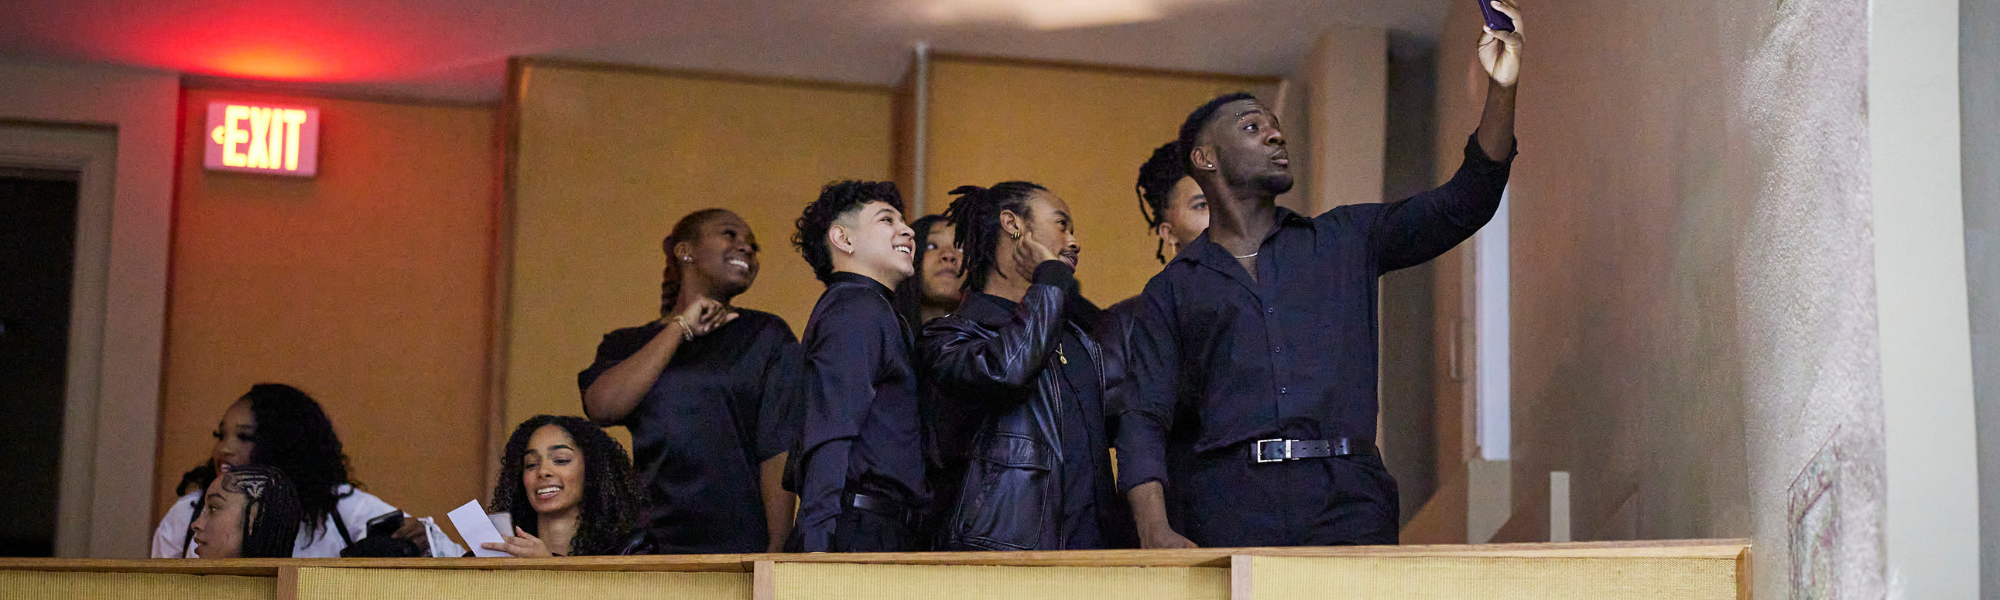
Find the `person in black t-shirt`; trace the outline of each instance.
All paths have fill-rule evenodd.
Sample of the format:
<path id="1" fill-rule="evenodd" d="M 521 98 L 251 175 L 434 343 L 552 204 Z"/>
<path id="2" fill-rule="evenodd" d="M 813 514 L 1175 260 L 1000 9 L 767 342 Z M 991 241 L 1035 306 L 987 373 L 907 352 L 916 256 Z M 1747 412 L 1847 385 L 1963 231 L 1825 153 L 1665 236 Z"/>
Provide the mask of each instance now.
<path id="1" fill-rule="evenodd" d="M 800 352 L 790 326 L 773 314 L 730 306 L 729 301 L 748 289 L 757 276 L 759 247 L 749 226 L 734 212 L 709 208 L 684 217 L 662 244 L 667 257 L 660 319 L 644 325 L 610 332 L 599 346 L 595 363 L 577 377 L 586 414 L 599 425 L 624 425 L 632 432 L 635 467 L 651 507 L 643 520 L 658 553 L 746 553 L 778 551 L 790 533 L 796 497 L 780 487 L 786 453 L 796 432 L 789 424 Z"/>
<path id="2" fill-rule="evenodd" d="M 924 449 L 930 447 L 919 415 L 917 381 L 911 358 L 912 332 L 894 307 L 892 287 L 914 274 L 915 233 L 903 222 L 901 197 L 893 183 L 848 181 L 828 185 L 799 217 L 794 242 L 827 288 L 814 309 L 804 336 L 807 390 L 796 468 L 801 501 L 795 547 L 806 552 L 917 551 L 924 543 L 915 527 L 929 500 Z"/>

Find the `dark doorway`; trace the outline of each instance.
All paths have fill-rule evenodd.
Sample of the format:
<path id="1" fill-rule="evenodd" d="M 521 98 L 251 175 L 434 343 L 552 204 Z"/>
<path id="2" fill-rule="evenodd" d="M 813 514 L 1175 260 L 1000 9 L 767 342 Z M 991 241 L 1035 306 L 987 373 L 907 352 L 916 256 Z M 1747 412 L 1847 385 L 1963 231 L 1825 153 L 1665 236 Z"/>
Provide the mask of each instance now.
<path id="1" fill-rule="evenodd" d="M 0 435 L 0 470 L 8 491 L 0 496 L 0 557 L 53 557 L 57 520 L 57 511 L 79 188 L 77 172 L 0 167 L 0 422 L 8 425 L 8 435 Z"/>

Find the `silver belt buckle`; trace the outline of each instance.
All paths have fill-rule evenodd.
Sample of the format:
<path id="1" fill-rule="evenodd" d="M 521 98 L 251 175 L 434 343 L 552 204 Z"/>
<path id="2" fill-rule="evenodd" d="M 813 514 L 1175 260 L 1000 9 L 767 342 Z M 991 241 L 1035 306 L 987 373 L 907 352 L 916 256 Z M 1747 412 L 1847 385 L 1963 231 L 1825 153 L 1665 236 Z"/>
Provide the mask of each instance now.
<path id="1" fill-rule="evenodd" d="M 1290 458 L 1290 447 L 1288 440 L 1280 439 L 1264 439 L 1257 441 L 1253 449 L 1255 462 L 1262 463 L 1281 462 Z M 1263 450 L 1265 443 L 1276 444 L 1281 444 L 1280 449 L 1280 456 L 1276 458 L 1267 459 Z"/>

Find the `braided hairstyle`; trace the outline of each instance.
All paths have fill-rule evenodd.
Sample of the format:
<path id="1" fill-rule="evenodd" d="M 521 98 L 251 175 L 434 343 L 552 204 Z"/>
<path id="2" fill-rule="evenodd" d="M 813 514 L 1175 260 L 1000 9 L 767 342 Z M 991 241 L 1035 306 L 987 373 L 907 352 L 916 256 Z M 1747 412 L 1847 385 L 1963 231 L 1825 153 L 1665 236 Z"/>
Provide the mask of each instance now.
<path id="1" fill-rule="evenodd" d="M 582 417 L 539 415 L 519 424 L 505 447 L 500 474 L 492 495 L 492 510 L 509 514 L 514 524 L 532 535 L 539 535 L 538 519 L 523 483 L 524 460 L 532 435 L 546 424 L 563 428 L 577 445 L 583 459 L 585 488 L 579 514 L 578 530 L 570 543 L 572 556 L 613 554 L 619 551 L 622 543 L 638 529 L 638 515 L 644 508 L 644 499 L 634 479 L 633 469 L 624 447 L 600 428 Z"/>
<path id="2" fill-rule="evenodd" d="M 702 227 L 712 220 L 725 215 L 734 215 L 731 211 L 720 208 L 709 208 L 693 212 L 681 218 L 662 242 L 662 249 L 665 256 L 665 264 L 661 289 L 661 318 L 671 315 L 679 296 L 682 278 L 679 257 L 675 255 L 674 246 L 681 242 L 692 242 L 699 238 Z"/>
<path id="3" fill-rule="evenodd" d="M 950 224 L 943 215 L 927 215 L 910 224 L 915 234 L 915 246 L 913 262 L 917 270 L 916 276 L 906 278 L 896 287 L 894 302 L 898 311 L 903 314 L 906 321 L 918 327 L 924 325 L 921 317 L 925 285 L 923 269 L 925 257 L 928 251 L 928 240 L 931 232 L 939 223 Z"/>
<path id="4" fill-rule="evenodd" d="M 348 459 L 330 421 L 319 403 L 303 391 L 282 383 L 261 383 L 254 386 L 240 398 L 248 401 L 256 421 L 255 444 L 248 463 L 274 467 L 283 471 L 297 490 L 297 502 L 302 510 L 299 517 L 305 528 L 316 537 L 326 533 L 326 521 L 341 499 L 352 493 L 339 490 L 342 485 L 359 485 L 349 477 Z M 218 475 L 213 459 L 185 473 L 176 492 L 185 493 L 190 489 L 205 489 Z"/>
<path id="5" fill-rule="evenodd" d="M 1140 202 L 1140 208 L 1150 231 L 1156 230 L 1161 223 L 1165 221 L 1172 190 L 1186 174 L 1181 161 L 1176 159 L 1176 154 L 1186 155 L 1178 141 L 1170 141 L 1156 149 L 1148 160 L 1140 167 L 1135 190 Z M 1156 258 L 1164 265 L 1164 240 L 1156 240 Z"/>
<path id="6" fill-rule="evenodd" d="M 1241 100 L 1258 100 L 1255 96 L 1246 92 L 1237 92 L 1216 97 L 1199 107 L 1189 115 L 1180 128 L 1176 151 L 1177 157 L 1176 163 L 1187 173 L 1191 174 L 1195 172 L 1192 160 L 1191 151 L 1199 145 L 1198 138 L 1201 131 L 1213 118 L 1216 112 L 1224 105 Z"/>
<path id="7" fill-rule="evenodd" d="M 968 185 L 953 189 L 949 193 L 957 198 L 952 201 L 944 216 L 956 227 L 958 246 L 963 250 L 965 278 L 961 288 L 969 293 L 984 290 L 989 273 L 997 264 L 997 249 L 1000 236 L 1000 212 L 1013 212 L 1024 220 L 1032 218 L 1028 201 L 1035 192 L 1046 192 L 1047 188 L 1038 184 L 1022 181 L 1005 181 L 988 188 Z"/>
<path id="8" fill-rule="evenodd" d="M 301 506 L 297 491 L 283 470 L 267 465 L 250 465 L 230 469 L 222 477 L 222 491 L 243 495 L 245 499 L 243 525 L 239 558 L 291 558 L 300 527 Z"/>
<path id="9" fill-rule="evenodd" d="M 904 203 L 894 182 L 881 182 L 846 180 L 827 184 L 816 199 L 806 207 L 795 223 L 796 231 L 792 239 L 794 245 L 813 269 L 817 279 L 828 284 L 834 270 L 830 249 L 825 236 L 835 220 L 867 203 L 877 201 L 885 202 L 900 211 L 904 211 Z"/>

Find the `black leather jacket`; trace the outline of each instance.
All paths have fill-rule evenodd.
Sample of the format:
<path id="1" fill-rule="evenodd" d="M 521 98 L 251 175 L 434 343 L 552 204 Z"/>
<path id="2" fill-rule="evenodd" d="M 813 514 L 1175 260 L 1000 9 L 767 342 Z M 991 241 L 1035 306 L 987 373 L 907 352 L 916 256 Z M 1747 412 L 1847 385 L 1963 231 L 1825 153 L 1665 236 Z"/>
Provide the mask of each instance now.
<path id="1" fill-rule="evenodd" d="M 1074 290 L 1073 270 L 1060 263 L 1046 263 L 1036 271 L 1036 282 L 1013 312 L 978 294 L 968 297 L 957 313 L 934 320 L 925 327 L 919 346 L 940 400 L 965 413 L 976 428 L 968 432 L 938 432 L 942 435 L 972 435 L 961 493 L 943 525 L 942 542 L 948 550 L 1047 550 L 1064 549 L 1059 525 L 1062 507 L 1062 468 L 1077 461 L 1093 461 L 1097 478 L 1093 486 L 1099 526 L 1109 547 L 1130 547 L 1136 539 L 1126 503 L 1114 495 L 1106 429 L 1107 415 L 1097 406 L 1097 419 L 1084 425 L 1090 436 L 1089 447 L 1107 450 L 1080 457 L 1062 455 L 1058 403 L 1065 400 L 1053 349 L 1064 327 L 1078 334 L 1094 364 L 1104 364 L 1101 349 L 1078 326 L 1063 317 Z"/>

